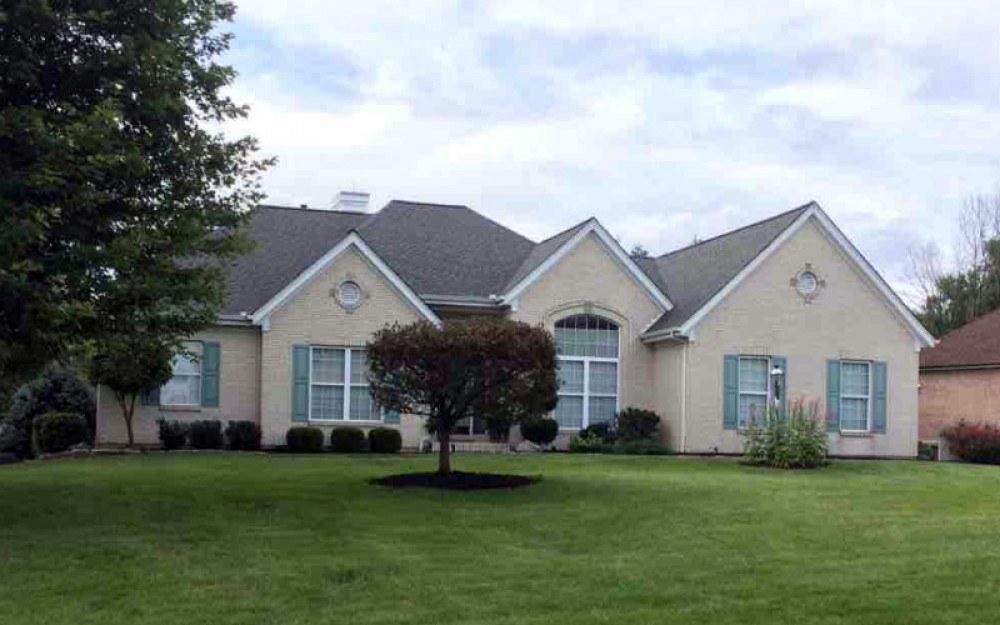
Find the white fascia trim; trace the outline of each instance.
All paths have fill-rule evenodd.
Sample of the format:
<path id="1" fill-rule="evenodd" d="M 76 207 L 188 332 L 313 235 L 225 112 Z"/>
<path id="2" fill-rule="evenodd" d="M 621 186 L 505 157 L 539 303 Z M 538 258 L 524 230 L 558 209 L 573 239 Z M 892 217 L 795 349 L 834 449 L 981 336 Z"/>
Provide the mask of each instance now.
<path id="1" fill-rule="evenodd" d="M 500 297 L 505 302 L 512 302 L 524 291 L 546 273 L 591 233 L 595 234 L 615 258 L 658 305 L 665 311 L 671 310 L 675 306 L 659 288 L 655 285 L 621 246 L 595 218 L 591 218 L 585 226 L 561 246 L 526 276 Z"/>
<path id="2" fill-rule="evenodd" d="M 817 204 L 813 203 L 810 207 L 775 239 L 678 329 L 679 334 L 691 335 L 696 325 L 723 300 L 741 284 L 743 280 L 772 255 L 788 240 L 812 217 L 816 217 L 817 221 L 841 249 L 855 264 L 890 304 L 891 308 L 897 312 L 920 345 L 930 347 L 934 345 L 934 339 L 901 300 L 857 249 Z"/>
<path id="3" fill-rule="evenodd" d="M 249 316 L 254 324 L 260 325 L 267 320 L 273 311 L 283 305 L 324 270 L 332 264 L 337 257 L 352 246 L 358 250 L 423 316 L 436 325 L 441 326 L 441 320 L 419 297 L 367 244 L 356 232 L 351 232 L 336 245 L 301 273 L 259 309 Z"/>

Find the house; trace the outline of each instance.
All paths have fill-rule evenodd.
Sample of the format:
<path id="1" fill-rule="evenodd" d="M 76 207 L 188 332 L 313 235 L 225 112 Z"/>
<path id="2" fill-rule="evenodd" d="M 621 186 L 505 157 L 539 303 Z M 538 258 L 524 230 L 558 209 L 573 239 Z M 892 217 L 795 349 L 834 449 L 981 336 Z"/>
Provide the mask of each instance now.
<path id="1" fill-rule="evenodd" d="M 259 249 L 229 267 L 229 300 L 216 325 L 191 338 L 199 358 L 176 358 L 171 382 L 146 396 L 136 415 L 137 442 L 156 443 L 155 419 L 254 419 L 261 424 L 265 444 L 281 445 L 288 427 L 309 422 L 327 430 L 345 424 L 398 427 L 408 448 L 427 438 L 420 418 L 386 413 L 372 404 L 366 384 L 365 340 L 386 324 L 424 319 L 438 324 L 473 315 L 500 315 L 549 327 L 559 343 L 560 397 L 554 416 L 561 424 L 561 444 L 582 427 L 610 419 L 620 407 L 652 408 L 662 416 L 664 442 L 684 453 L 739 453 L 741 427 L 768 404 L 800 396 L 817 401 L 828 422 L 832 453 L 853 456 L 913 457 L 917 446 L 918 351 L 934 341 L 897 296 L 817 204 L 812 203 L 658 257 L 632 259 L 597 219 L 589 219 L 537 243 L 466 207 L 395 201 L 369 214 L 366 194 L 346 193 L 331 210 L 262 206 L 249 227 Z M 109 391 L 99 397 L 98 441 L 115 444 L 125 439 L 123 422 Z M 457 439 L 482 440 L 485 424 L 473 421 L 461 426 Z"/>
<path id="2" fill-rule="evenodd" d="M 921 440 L 936 440 L 942 428 L 960 421 L 1000 423 L 1000 309 L 980 317 L 942 337 L 937 345 L 922 352 L 920 356 L 920 375 L 919 435 Z"/>

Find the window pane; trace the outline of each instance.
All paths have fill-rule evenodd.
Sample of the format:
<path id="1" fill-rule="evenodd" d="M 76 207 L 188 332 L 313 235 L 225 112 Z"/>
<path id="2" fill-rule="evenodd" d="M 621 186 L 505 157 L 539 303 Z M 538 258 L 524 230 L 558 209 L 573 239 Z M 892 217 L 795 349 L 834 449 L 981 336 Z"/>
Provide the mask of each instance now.
<path id="1" fill-rule="evenodd" d="M 614 418 L 616 409 L 616 397 L 592 397 L 589 399 L 588 418 L 588 422 L 591 426 L 596 423 L 608 422 Z"/>
<path id="2" fill-rule="evenodd" d="M 311 411 L 310 418 L 320 420 L 339 420 L 343 419 L 343 408 L 344 390 L 342 386 L 331 386 L 313 385 L 311 388 Z"/>
<path id="3" fill-rule="evenodd" d="M 868 396 L 869 392 L 869 365 L 866 363 L 859 363 L 843 362 L 841 365 L 841 395 L 851 395 Z"/>
<path id="4" fill-rule="evenodd" d="M 601 357 L 618 358 L 618 330 L 609 328 L 600 330 L 597 337 L 596 356 Z"/>
<path id="5" fill-rule="evenodd" d="M 558 353 L 562 355 L 572 356 L 603 357 L 618 357 L 619 330 L 617 325 L 603 318 L 591 315 L 575 315 L 558 321 L 555 326 L 554 336 L 556 340 Z"/>
<path id="6" fill-rule="evenodd" d="M 175 354 L 172 360 L 172 368 L 174 375 L 199 375 L 201 372 L 201 359 L 203 352 L 203 344 L 200 342 L 185 342 L 184 347 L 191 354 Z"/>
<path id="7" fill-rule="evenodd" d="M 359 350 L 351 349 L 351 384 L 368 384 L 368 368 L 367 355 L 365 350 Z"/>
<path id="8" fill-rule="evenodd" d="M 564 361 L 557 361 L 558 371 L 558 378 L 560 383 L 559 392 L 578 393 L 582 393 L 584 389 L 584 363 L 579 361 Z"/>
<path id="9" fill-rule="evenodd" d="M 201 402 L 201 379 L 200 375 L 175 375 L 161 388 L 160 395 L 160 403 L 164 405 L 199 405 Z"/>
<path id="10" fill-rule="evenodd" d="M 766 396 L 762 395 L 753 395 L 741 394 L 739 398 L 739 427 L 747 427 L 752 422 L 758 425 L 764 425 L 766 418 Z"/>
<path id="11" fill-rule="evenodd" d="M 340 349 L 324 349 L 314 348 L 312 351 L 312 382 L 317 383 L 329 383 L 344 384 L 344 350 Z"/>
<path id="12" fill-rule="evenodd" d="M 374 405 L 371 398 L 368 387 L 352 387 L 350 393 L 350 420 L 375 420 L 374 411 Z"/>
<path id="13" fill-rule="evenodd" d="M 590 393 L 605 394 L 617 394 L 617 363 L 595 362 L 590 362 L 590 384 L 589 389 Z"/>
<path id="14" fill-rule="evenodd" d="M 739 372 L 739 388 L 740 392 L 751 392 L 766 393 L 768 386 L 768 360 L 764 358 L 741 358 L 739 363 L 740 367 Z"/>
<path id="15" fill-rule="evenodd" d="M 566 428 L 577 428 L 582 427 L 583 411 L 583 398 L 579 396 L 563 396 L 559 396 L 557 407 L 554 415 L 560 426 Z"/>
<path id="16" fill-rule="evenodd" d="M 868 408 L 868 399 L 862 399 L 842 398 L 840 404 L 840 428 L 843 430 L 857 430 L 866 431 L 868 428 L 867 420 Z"/>

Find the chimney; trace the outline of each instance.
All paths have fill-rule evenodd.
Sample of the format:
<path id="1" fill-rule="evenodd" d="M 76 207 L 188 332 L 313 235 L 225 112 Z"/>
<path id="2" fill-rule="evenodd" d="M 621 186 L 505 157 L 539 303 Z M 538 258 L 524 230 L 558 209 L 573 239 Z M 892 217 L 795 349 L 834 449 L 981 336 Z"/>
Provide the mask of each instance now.
<path id="1" fill-rule="evenodd" d="M 369 205 L 370 195 L 368 192 L 354 191 L 341 191 L 336 196 L 333 202 L 332 210 L 367 212 Z"/>

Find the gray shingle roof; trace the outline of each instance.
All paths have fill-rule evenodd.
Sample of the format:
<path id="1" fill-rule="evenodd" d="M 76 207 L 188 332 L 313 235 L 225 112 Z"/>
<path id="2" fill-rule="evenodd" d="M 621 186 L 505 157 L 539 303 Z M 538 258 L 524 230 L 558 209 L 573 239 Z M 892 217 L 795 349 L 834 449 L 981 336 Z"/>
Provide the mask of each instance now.
<path id="1" fill-rule="evenodd" d="M 803 213 L 811 207 L 811 203 L 767 219 L 666 254 L 657 258 L 652 262 L 645 260 L 641 266 L 649 275 L 655 269 L 666 286 L 668 296 L 674 304 L 674 308 L 662 316 L 647 332 L 654 332 L 680 326 L 694 314 Z"/>
<path id="2" fill-rule="evenodd" d="M 502 293 L 522 279 L 590 222 L 586 220 L 538 244 L 464 206 L 430 204 L 395 200 L 374 214 L 340 211 L 261 206 L 249 226 L 249 236 L 258 243 L 257 249 L 228 266 L 229 298 L 222 314 L 235 315 L 256 310 L 353 230 L 421 297 L 458 298 L 488 302 L 489 296 Z M 636 258 L 637 264 L 676 306 L 655 323 L 651 331 L 674 327 L 683 323 L 798 217 L 810 204 L 697 244 L 654 258 Z"/>

